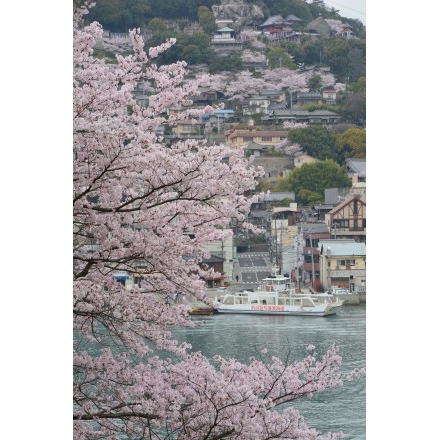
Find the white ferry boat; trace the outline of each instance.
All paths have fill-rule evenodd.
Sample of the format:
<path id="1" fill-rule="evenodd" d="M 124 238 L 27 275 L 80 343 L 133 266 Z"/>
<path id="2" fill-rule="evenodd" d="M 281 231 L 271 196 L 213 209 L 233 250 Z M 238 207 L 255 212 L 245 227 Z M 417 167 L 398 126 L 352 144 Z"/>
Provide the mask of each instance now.
<path id="1" fill-rule="evenodd" d="M 239 292 L 232 292 L 226 291 L 226 294 L 215 300 L 214 307 L 218 313 L 237 313 L 260 314 L 285 315 L 312 316 L 326 316 L 334 314 L 341 308 L 344 302 L 336 296 L 325 293 L 306 293 L 292 287 L 289 278 L 277 273 L 277 267 L 274 267 L 272 271 L 273 275 L 262 280 L 256 291 L 251 291 L 247 290 Z"/>
<path id="2" fill-rule="evenodd" d="M 333 306 L 332 299 L 328 298 L 325 300 L 319 299 L 312 294 L 297 293 L 287 290 L 281 292 L 277 291 L 265 291 L 259 290 L 254 292 L 250 291 L 227 293 L 218 300 L 214 302 L 214 307 L 218 313 L 233 313 L 260 314 L 298 316 L 326 316 L 336 314 L 338 308 Z"/>

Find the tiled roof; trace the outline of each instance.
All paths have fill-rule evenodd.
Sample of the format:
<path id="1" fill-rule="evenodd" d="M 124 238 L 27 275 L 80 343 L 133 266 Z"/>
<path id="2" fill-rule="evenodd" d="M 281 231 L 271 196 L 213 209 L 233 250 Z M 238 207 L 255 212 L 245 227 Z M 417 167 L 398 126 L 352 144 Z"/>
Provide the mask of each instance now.
<path id="1" fill-rule="evenodd" d="M 291 14 L 287 16 L 285 20 L 286 22 L 297 21 L 304 21 L 304 20 L 298 17 L 293 14 Z"/>
<path id="2" fill-rule="evenodd" d="M 365 175 L 366 173 L 366 159 L 351 158 L 347 158 L 345 161 L 346 165 L 350 170 L 351 172 Z"/>
<path id="3" fill-rule="evenodd" d="M 297 96 L 299 98 L 321 98 L 321 93 L 319 92 L 314 91 L 312 92 L 308 92 L 298 93 Z"/>
<path id="4" fill-rule="evenodd" d="M 268 146 L 267 145 L 263 145 L 255 142 L 251 142 L 245 145 L 244 144 L 244 148 L 248 150 L 267 150 L 268 148 Z"/>
<path id="5" fill-rule="evenodd" d="M 270 192 L 269 194 L 265 194 L 264 199 L 264 201 L 281 201 L 287 198 L 295 198 L 295 193 L 293 192 Z"/>
<path id="6" fill-rule="evenodd" d="M 360 204 L 366 205 L 366 203 L 359 199 L 359 197 L 352 195 L 354 196 L 349 196 L 342 201 L 332 209 L 329 213 L 329 214 L 333 214 L 338 212 L 339 211 L 345 206 L 349 204 L 351 202 L 356 198 L 357 198 Z"/>
<path id="7" fill-rule="evenodd" d="M 239 131 L 241 132 L 231 133 L 229 137 L 229 138 L 244 137 L 263 137 L 261 136 L 270 137 L 287 137 L 288 133 L 288 131 L 249 131 L 243 132 L 245 131 Z"/>
<path id="8" fill-rule="evenodd" d="M 309 116 L 313 117 L 326 116 L 331 116 L 340 117 L 342 116 L 334 112 L 327 110 L 316 110 L 312 112 L 305 110 L 278 109 L 280 110 L 274 110 L 274 115 L 285 116 Z"/>
<path id="9" fill-rule="evenodd" d="M 358 256 L 362 256 L 366 255 L 366 243 L 358 243 L 351 239 L 334 239 L 332 240 L 319 240 L 318 244 L 322 251 L 326 252 L 328 247 L 330 247 L 331 255 L 336 256 L 351 256 L 353 255 Z"/>
<path id="10" fill-rule="evenodd" d="M 270 16 L 262 25 L 261 23 L 260 27 L 262 27 L 269 26 L 275 24 L 285 24 L 285 22 L 284 18 L 280 15 Z"/>
<path id="11" fill-rule="evenodd" d="M 320 234 L 329 233 L 329 229 L 327 224 L 323 222 L 313 222 L 308 223 L 303 223 L 302 228 L 302 232 L 306 234 Z"/>
<path id="12" fill-rule="evenodd" d="M 329 33 L 330 31 L 330 27 L 323 17 L 319 16 L 305 27 L 306 30 L 315 30 L 321 33 Z"/>

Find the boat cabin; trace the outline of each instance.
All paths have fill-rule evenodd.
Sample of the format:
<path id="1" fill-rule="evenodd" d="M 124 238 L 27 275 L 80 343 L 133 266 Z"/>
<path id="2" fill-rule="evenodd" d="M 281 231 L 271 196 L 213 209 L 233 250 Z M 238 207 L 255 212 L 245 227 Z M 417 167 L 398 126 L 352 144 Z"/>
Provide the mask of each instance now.
<path id="1" fill-rule="evenodd" d="M 268 291 L 252 292 L 239 292 L 235 294 L 229 294 L 225 295 L 221 302 L 224 305 L 244 305 L 248 304 L 252 307 L 279 307 L 283 306 L 280 310 L 284 310 L 284 306 L 315 307 L 318 303 L 311 296 L 303 294 L 296 294 L 287 292 L 279 293 L 274 291 L 273 293 Z"/>
<path id="2" fill-rule="evenodd" d="M 281 275 L 274 275 L 276 276 L 271 276 L 262 280 L 262 285 L 258 287 L 260 288 L 258 289 L 263 290 L 269 292 L 271 291 L 278 292 L 285 290 L 289 287 L 288 286 L 290 279 Z"/>

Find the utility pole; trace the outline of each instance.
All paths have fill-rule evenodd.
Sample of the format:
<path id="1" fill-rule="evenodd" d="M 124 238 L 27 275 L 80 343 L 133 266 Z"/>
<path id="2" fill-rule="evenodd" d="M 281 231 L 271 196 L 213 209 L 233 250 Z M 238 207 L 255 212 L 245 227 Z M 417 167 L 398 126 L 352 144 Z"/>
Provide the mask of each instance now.
<path id="1" fill-rule="evenodd" d="M 298 288 L 300 287 L 299 276 L 299 252 L 300 240 L 302 240 L 303 229 L 302 228 L 302 223 L 300 223 L 298 232 L 296 238 L 296 283 Z"/>
<path id="2" fill-rule="evenodd" d="M 309 236 L 310 240 L 311 253 L 312 261 L 312 288 L 314 292 L 315 271 L 314 264 L 314 253 L 313 240 L 313 236 L 311 232 Z"/>
<path id="3" fill-rule="evenodd" d="M 297 234 L 296 245 L 296 282 L 298 288 L 299 286 L 299 249 L 299 237 Z"/>

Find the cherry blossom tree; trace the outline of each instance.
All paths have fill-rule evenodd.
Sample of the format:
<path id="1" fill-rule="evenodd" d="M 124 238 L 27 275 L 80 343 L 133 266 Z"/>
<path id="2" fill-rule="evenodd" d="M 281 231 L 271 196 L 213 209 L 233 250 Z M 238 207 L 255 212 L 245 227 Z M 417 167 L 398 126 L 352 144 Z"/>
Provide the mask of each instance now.
<path id="1" fill-rule="evenodd" d="M 173 123 L 166 117 L 166 109 L 172 105 L 187 104 L 204 78 L 184 83 L 185 63 L 156 67 L 153 58 L 175 43 L 171 40 L 145 53 L 139 31 L 130 31 L 133 50 L 128 56 L 116 55 L 117 64 L 111 65 L 93 56 L 93 49 L 102 35 L 102 28 L 97 22 L 84 27 L 81 19 L 88 10 L 84 7 L 75 10 L 73 36 L 73 323 L 74 334 L 73 429 L 74 439 L 253 439 L 319 439 L 320 433 L 308 427 L 304 419 L 292 405 L 296 399 L 309 397 L 328 388 L 339 386 L 364 372 L 358 369 L 343 374 L 337 346 L 332 346 L 319 358 L 310 345 L 303 360 L 267 358 L 264 350 L 247 365 L 218 356 L 213 365 L 199 353 L 192 353 L 188 344 L 179 344 L 171 338 L 170 326 L 193 326 L 186 304 L 169 305 L 166 297 L 176 291 L 202 298 L 204 284 L 199 277 L 204 274 L 199 264 L 208 254 L 204 246 L 208 241 L 224 239 L 226 233 L 222 228 L 233 219 L 244 220 L 253 199 L 243 195 L 262 174 L 239 150 L 189 140 L 166 146 L 155 133 L 159 125 Z M 154 83 L 155 93 L 150 95 L 147 107 L 138 107 L 132 93 L 138 82 Z M 141 283 L 128 289 L 114 280 L 115 270 L 142 275 Z M 340 438 L 340 433 L 328 434 L 327 438 Z M 185 117 L 198 117 L 196 110 Z"/>
<path id="2" fill-rule="evenodd" d="M 265 63 L 267 62 L 266 56 L 264 54 L 246 49 L 242 51 L 242 59 L 244 62 Z"/>
<path id="3" fill-rule="evenodd" d="M 293 143 L 293 144 L 286 138 L 278 143 L 275 147 L 275 151 L 280 151 L 289 156 L 291 156 L 294 158 L 298 156 L 303 153 L 302 147 L 297 143 Z"/>
<path id="4" fill-rule="evenodd" d="M 266 48 L 266 44 L 261 41 L 262 39 L 262 34 L 260 31 L 250 30 L 243 30 L 240 34 L 240 39 L 242 42 L 247 41 L 249 41 L 252 49 L 256 49 L 260 50 Z"/>
<path id="5" fill-rule="evenodd" d="M 326 22 L 329 26 L 332 32 L 333 32 L 338 35 L 339 34 L 340 34 L 346 29 L 346 25 L 343 24 L 341 20 L 331 19 L 325 19 Z"/>
<path id="6" fill-rule="evenodd" d="M 308 76 L 303 72 L 297 71 L 293 71 L 289 69 L 281 67 L 265 71 L 263 77 L 266 82 L 270 84 L 277 84 L 276 88 L 284 88 L 288 90 L 293 93 L 294 92 L 308 91 L 307 82 Z"/>
<path id="7" fill-rule="evenodd" d="M 242 71 L 237 74 L 233 80 L 228 83 L 226 87 L 225 94 L 229 99 L 234 100 L 242 100 L 254 95 L 258 95 L 260 92 L 266 88 L 275 88 L 275 84 L 269 84 L 262 78 L 258 78 L 254 76 L 252 72 L 248 71 Z"/>

